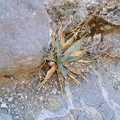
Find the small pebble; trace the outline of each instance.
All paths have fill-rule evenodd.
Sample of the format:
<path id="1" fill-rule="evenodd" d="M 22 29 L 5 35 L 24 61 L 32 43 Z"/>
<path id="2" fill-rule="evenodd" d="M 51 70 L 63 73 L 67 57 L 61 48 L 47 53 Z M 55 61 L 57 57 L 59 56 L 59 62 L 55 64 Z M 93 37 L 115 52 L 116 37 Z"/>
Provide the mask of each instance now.
<path id="1" fill-rule="evenodd" d="M 19 119 L 19 116 L 15 116 L 15 119 Z"/>
<path id="2" fill-rule="evenodd" d="M 11 77 L 9 78 L 12 80 L 15 78 Z"/>
<path id="3" fill-rule="evenodd" d="M 57 89 L 55 87 L 52 91 L 53 94 L 56 94 L 57 93 Z"/>
<path id="4" fill-rule="evenodd" d="M 19 98 L 23 99 L 24 97 L 22 93 L 19 93 L 17 94 Z"/>
<path id="5" fill-rule="evenodd" d="M 12 102 L 14 98 L 13 97 L 9 97 L 11 98 L 8 98 L 8 102 Z"/>
<path id="6" fill-rule="evenodd" d="M 3 108 L 7 109 L 9 107 L 5 104 L 7 103 L 2 103 L 1 106 L 1 108 Z"/>
<path id="7" fill-rule="evenodd" d="M 49 108 L 49 104 L 50 103 L 46 102 L 44 103 L 43 104 L 44 109 L 45 108 Z"/>
<path id="8" fill-rule="evenodd" d="M 24 106 L 22 106 L 21 109 L 24 109 Z"/>
<path id="9" fill-rule="evenodd" d="M 42 96 L 39 98 L 41 102 L 42 100 L 43 102 L 43 96 Z"/>
<path id="10" fill-rule="evenodd" d="M 0 104 L 2 102 L 2 98 L 0 98 Z"/>

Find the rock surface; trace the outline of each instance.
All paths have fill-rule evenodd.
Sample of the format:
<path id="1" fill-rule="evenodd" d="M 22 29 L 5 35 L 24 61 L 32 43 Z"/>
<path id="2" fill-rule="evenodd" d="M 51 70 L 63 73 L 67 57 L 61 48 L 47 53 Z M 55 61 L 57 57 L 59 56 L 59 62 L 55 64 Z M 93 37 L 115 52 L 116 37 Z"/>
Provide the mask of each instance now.
<path id="1" fill-rule="evenodd" d="M 101 41 L 101 37 L 99 34 L 94 36 L 92 40 L 94 44 L 90 50 L 95 52 L 95 54 L 99 47 L 101 51 L 105 52 L 110 56 L 103 56 L 105 57 L 98 56 L 98 62 L 92 62 L 87 69 L 87 73 L 85 78 L 82 81 L 80 85 L 74 84 L 65 83 L 65 90 L 63 94 L 59 89 L 57 83 L 57 79 L 53 78 L 53 79 L 48 81 L 41 89 L 37 87 L 40 82 L 40 74 L 44 74 L 44 70 L 43 72 L 38 71 L 24 75 L 20 76 L 14 76 L 10 78 L 4 78 L 0 79 L 0 106 L 4 104 L 4 102 L 7 106 L 6 108 L 0 107 L 0 119 L 4 120 L 2 117 L 6 118 L 6 120 L 13 118 L 13 120 L 120 120 L 120 76 L 120 48 L 120 34 L 111 33 L 103 37 L 103 41 L 100 45 L 98 41 Z M 116 22 L 119 23 L 120 19 L 118 6 L 114 11 L 112 10 L 109 12 L 107 17 L 114 17 L 114 19 L 111 19 L 113 22 L 116 17 L 118 21 Z M 79 64 L 75 64 L 80 71 L 84 70 L 84 66 L 81 65 L 79 60 Z M 79 11 L 77 14 L 77 8 L 75 15 L 78 19 Z M 105 49 L 107 44 L 109 49 Z M 103 1 L 101 0 L 91 0 L 94 1 Z M 112 16 L 115 10 L 115 16 Z M 65 8 L 70 11 L 71 9 Z M 107 0 L 110 1 L 115 1 L 113 0 Z"/>
<path id="2" fill-rule="evenodd" d="M 1 0 L 0 3 L 0 34 L 1 32 L 0 39 L 0 76 L 3 75 L 11 75 L 16 74 L 27 71 L 36 67 L 41 64 L 42 60 L 41 58 L 42 54 L 41 52 L 43 48 L 47 46 L 48 45 L 49 37 L 48 17 L 44 7 L 44 0 L 35 0 L 33 1 L 29 0 L 25 1 L 23 0 L 19 1 L 13 0 Z"/>
<path id="3" fill-rule="evenodd" d="M 120 47 L 119 48 L 120 42 L 119 43 L 120 37 L 120 35 L 116 34 L 110 34 L 105 36 L 103 40 L 107 39 L 114 43 L 112 43 L 111 51 L 114 51 L 114 54 L 110 53 L 112 57 L 116 56 L 117 57 L 115 58 L 110 58 L 104 59 L 100 62 L 95 64 L 95 63 L 89 66 L 90 68 L 82 84 L 78 86 L 76 85 L 70 85 L 68 82 L 65 86 L 65 89 L 66 93 L 62 96 L 55 95 L 55 100 L 53 101 L 57 101 L 58 104 L 56 108 L 52 105 L 51 106 L 49 102 L 49 109 L 45 109 L 45 108 L 39 112 L 38 116 L 36 116 L 34 120 L 84 120 L 112 120 L 110 119 L 116 120 L 120 120 L 120 77 L 119 79 L 120 73 L 120 61 L 118 57 L 120 57 L 118 52 Z M 114 48 L 115 49 L 117 50 L 115 52 Z M 48 98 L 51 99 L 51 96 Z"/>
<path id="4" fill-rule="evenodd" d="M 6 113 L 0 113 L 0 120 L 13 120 L 11 115 Z"/>

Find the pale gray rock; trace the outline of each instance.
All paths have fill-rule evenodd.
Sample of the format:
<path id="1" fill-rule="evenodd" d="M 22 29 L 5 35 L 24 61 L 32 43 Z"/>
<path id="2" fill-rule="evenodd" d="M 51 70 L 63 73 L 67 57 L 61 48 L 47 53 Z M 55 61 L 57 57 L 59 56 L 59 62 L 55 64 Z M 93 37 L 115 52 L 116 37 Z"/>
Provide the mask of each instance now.
<path id="1" fill-rule="evenodd" d="M 92 39 L 91 49 L 87 50 L 95 54 L 96 55 L 98 59 L 99 52 L 104 53 L 106 53 L 110 58 L 106 58 L 108 57 L 103 58 L 99 56 L 99 62 L 91 64 L 86 75 L 86 76 L 81 85 L 71 85 L 65 84 L 65 92 L 62 96 L 56 95 L 55 96 L 56 100 L 58 103 L 57 107 L 52 106 L 51 105 L 49 109 L 42 109 L 34 119 L 35 120 L 120 120 L 120 76 L 120 45 L 120 34 L 110 33 L 112 34 L 105 35 L 103 38 L 103 42 L 101 42 L 101 35 L 95 35 Z M 117 17 L 116 18 L 118 24 L 120 20 L 119 14 L 118 16 L 119 10 L 120 9 L 116 9 L 115 13 Z M 88 6 L 93 5 L 94 1 L 98 1 L 99 2 L 103 0 L 92 0 Z M 82 16 L 80 15 L 78 10 L 75 17 Z M 111 16 L 115 17 L 111 14 L 109 14 L 109 18 Z M 85 12 L 86 11 L 82 12 L 81 8 L 81 13 Z M 114 19 L 112 19 L 113 23 Z M 86 47 L 90 47 L 90 45 Z M 83 2 L 88 1 L 86 0 Z M 81 66 L 80 69 L 78 70 L 81 70 Z M 81 2 L 84 0 L 80 1 Z"/>
<path id="2" fill-rule="evenodd" d="M 40 65 L 42 61 L 41 56 L 42 58 L 42 54 L 41 52 L 43 48 L 43 47 L 47 47 L 49 39 L 49 35 L 48 18 L 46 11 L 44 7 L 44 0 L 33 0 L 35 1 L 29 0 L 25 1 L 23 0 L 17 1 L 19 0 L 1 0 L 0 3 L 0 52 L 0 76 L 3 75 L 12 75 L 27 71 L 36 67 Z"/>
<path id="3" fill-rule="evenodd" d="M 105 50 L 105 45 L 106 47 L 108 44 L 108 40 L 110 45 L 109 47 L 111 47 L 105 51 L 104 52 L 110 56 L 112 57 L 110 58 L 109 58 L 101 60 L 101 62 L 92 64 L 86 76 L 81 85 L 77 86 L 78 85 L 69 86 L 69 83 L 65 84 L 65 94 L 60 97 L 59 98 L 56 94 L 56 100 L 58 103 L 58 107 L 52 106 L 51 105 L 49 109 L 44 109 L 40 111 L 40 113 L 36 116 L 34 120 L 60 120 L 58 119 L 65 120 L 69 120 L 67 119 L 74 120 L 120 120 L 120 76 L 120 63 L 119 59 L 120 55 L 120 34 L 111 34 L 105 35 L 103 39 L 104 43 L 101 47 L 100 50 Z M 101 39 L 100 35 L 96 35 L 93 39 L 99 41 L 99 36 Z M 95 43 L 95 47 L 92 43 L 93 51 L 95 48 L 95 54 L 97 51 L 96 47 L 98 45 L 96 44 Z"/>
<path id="4" fill-rule="evenodd" d="M 6 109 L 9 107 L 5 104 L 7 103 L 2 103 L 1 106 L 1 108 Z"/>
<path id="5" fill-rule="evenodd" d="M 13 120 L 12 117 L 13 116 L 8 113 L 4 112 L 5 113 L 1 112 L 0 113 L 0 120 Z"/>
<path id="6" fill-rule="evenodd" d="M 88 73 L 85 80 L 84 81 L 80 86 L 73 86 L 69 87 L 66 83 L 66 94 L 65 94 L 61 97 L 56 96 L 56 100 L 59 104 L 59 107 L 55 109 L 55 106 L 52 110 L 53 106 L 50 106 L 52 107 L 48 109 L 44 109 L 39 112 L 38 116 L 36 116 L 34 120 L 81 120 L 120 120 L 120 78 L 119 80 L 120 72 L 120 64 L 119 59 L 114 59 L 114 61 L 109 60 L 105 61 L 104 62 L 99 64 L 93 65 L 91 70 Z"/>

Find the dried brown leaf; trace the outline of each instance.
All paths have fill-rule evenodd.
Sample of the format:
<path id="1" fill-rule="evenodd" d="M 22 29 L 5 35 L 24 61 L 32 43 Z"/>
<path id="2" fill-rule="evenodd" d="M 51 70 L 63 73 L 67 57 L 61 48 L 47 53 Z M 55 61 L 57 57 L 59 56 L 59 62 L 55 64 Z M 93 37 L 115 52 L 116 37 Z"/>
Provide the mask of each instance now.
<path id="1" fill-rule="evenodd" d="M 63 50 L 67 48 L 72 44 L 76 37 L 78 33 L 77 32 L 65 43 L 63 43 L 62 48 Z"/>
<path id="2" fill-rule="evenodd" d="M 74 52 L 69 56 L 76 56 L 85 55 L 87 52 L 84 50 L 78 50 Z"/>
<path id="3" fill-rule="evenodd" d="M 63 64 L 67 69 L 68 67 L 68 70 L 77 75 L 80 75 L 82 78 L 83 74 L 82 73 L 73 67 L 73 66 L 66 62 L 63 63 Z"/>
<path id="4" fill-rule="evenodd" d="M 70 78 L 72 78 L 72 81 L 73 79 L 75 83 L 80 84 L 80 82 L 72 75 L 68 72 L 67 73 Z"/>
<path id="5" fill-rule="evenodd" d="M 40 87 L 41 88 L 50 78 L 57 69 L 57 66 L 54 62 L 54 64 L 51 68 L 47 73 L 44 80 L 40 83 L 38 87 Z"/>

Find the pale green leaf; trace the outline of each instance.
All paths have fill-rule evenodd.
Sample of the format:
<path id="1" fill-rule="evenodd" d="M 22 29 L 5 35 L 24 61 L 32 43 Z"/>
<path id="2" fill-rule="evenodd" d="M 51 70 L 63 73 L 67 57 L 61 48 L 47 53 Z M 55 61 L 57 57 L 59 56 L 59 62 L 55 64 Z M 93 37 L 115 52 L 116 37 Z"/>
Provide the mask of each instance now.
<path id="1" fill-rule="evenodd" d="M 65 67 L 64 67 L 62 63 L 58 63 L 58 65 L 62 74 L 65 79 L 67 79 L 67 71 Z"/>
<path id="2" fill-rule="evenodd" d="M 58 56 L 58 61 L 64 62 L 70 55 L 71 54 L 77 50 L 81 48 L 83 41 L 83 39 L 79 40 L 74 43 L 73 44 L 73 45 L 68 48 L 61 56 Z"/>
<path id="3" fill-rule="evenodd" d="M 78 56 L 70 56 L 67 58 L 66 58 L 64 62 L 71 62 L 78 59 L 84 55 L 80 55 Z"/>

